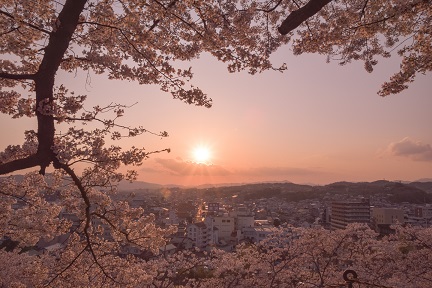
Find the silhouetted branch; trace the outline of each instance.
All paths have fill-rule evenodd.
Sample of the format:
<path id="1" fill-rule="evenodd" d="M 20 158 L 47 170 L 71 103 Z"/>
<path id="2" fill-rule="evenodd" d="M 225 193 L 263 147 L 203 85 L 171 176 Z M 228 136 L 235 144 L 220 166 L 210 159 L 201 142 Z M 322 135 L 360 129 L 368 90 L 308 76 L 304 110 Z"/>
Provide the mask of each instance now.
<path id="1" fill-rule="evenodd" d="M 333 0 L 310 0 L 306 5 L 290 13 L 286 19 L 282 23 L 278 29 L 281 35 L 285 35 L 292 31 L 305 21 L 317 13 L 326 5 Z"/>
<path id="2" fill-rule="evenodd" d="M 24 158 L 15 160 L 6 163 L 0 164 L 0 175 L 2 175 L 21 170 L 34 167 L 39 166 L 40 162 L 40 160 L 37 154 L 35 154 Z"/>
<path id="3" fill-rule="evenodd" d="M 2 72 L 0 72 L 0 78 L 10 79 L 15 80 L 33 80 L 35 76 L 35 74 L 14 74 Z"/>
<path id="4" fill-rule="evenodd" d="M 20 21 L 20 23 L 22 23 L 27 26 L 42 32 L 47 34 L 50 35 L 51 33 L 51 32 L 35 25 L 27 22 L 25 21 Z M 16 20 L 14 16 L 6 11 L 0 10 L 0 14 L 1 14 L 9 18 Z"/>
<path id="5" fill-rule="evenodd" d="M 54 276 L 45 286 L 47 287 L 49 286 L 60 276 L 72 266 L 82 254 L 87 248 L 87 245 L 85 248 L 80 251 L 68 265 L 61 271 Z"/>
<path id="6" fill-rule="evenodd" d="M 282 0 L 278 0 L 280 1 L 273 7 L 268 9 L 263 10 L 265 9 L 258 9 L 258 11 L 260 11 L 264 12 L 269 13 L 273 11 L 281 4 Z"/>

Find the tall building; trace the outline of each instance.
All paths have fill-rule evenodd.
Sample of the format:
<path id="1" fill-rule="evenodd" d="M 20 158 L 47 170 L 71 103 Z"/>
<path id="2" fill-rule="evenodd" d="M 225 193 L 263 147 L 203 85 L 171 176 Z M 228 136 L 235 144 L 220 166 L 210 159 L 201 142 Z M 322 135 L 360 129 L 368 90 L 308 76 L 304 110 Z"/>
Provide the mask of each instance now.
<path id="1" fill-rule="evenodd" d="M 370 223 L 370 203 L 368 199 L 363 199 L 359 201 L 338 201 L 332 202 L 331 209 L 331 229 L 345 229 L 346 226 L 351 223 Z"/>

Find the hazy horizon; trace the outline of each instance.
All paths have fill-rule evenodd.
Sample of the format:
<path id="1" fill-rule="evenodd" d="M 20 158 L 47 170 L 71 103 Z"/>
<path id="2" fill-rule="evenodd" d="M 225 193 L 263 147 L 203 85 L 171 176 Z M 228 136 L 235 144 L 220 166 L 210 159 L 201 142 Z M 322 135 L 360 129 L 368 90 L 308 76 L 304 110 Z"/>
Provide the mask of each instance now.
<path id="1" fill-rule="evenodd" d="M 130 182 L 125 180 L 120 183 L 120 188 L 124 189 L 129 186 L 133 188 L 128 189 L 141 189 L 132 186 L 138 186 L 142 185 L 168 187 L 193 188 L 208 187 L 238 186 L 247 185 L 261 184 L 284 183 L 288 183 L 296 185 L 321 186 L 331 185 L 331 184 L 344 182 L 349 183 L 371 183 L 379 181 L 398 182 L 403 183 L 428 182 L 432 182 L 432 178 L 423 178 L 412 181 L 399 180 L 383 179 L 378 179 L 370 181 L 347 181 L 343 180 L 332 182 L 320 184 L 310 182 L 298 183 L 287 180 L 276 180 L 274 181 L 270 180 L 266 181 L 248 182 L 221 183 L 217 183 L 211 184 L 212 183 L 207 183 L 196 185 L 182 185 L 174 183 L 163 184 L 143 181 L 138 180 L 133 182 Z"/>

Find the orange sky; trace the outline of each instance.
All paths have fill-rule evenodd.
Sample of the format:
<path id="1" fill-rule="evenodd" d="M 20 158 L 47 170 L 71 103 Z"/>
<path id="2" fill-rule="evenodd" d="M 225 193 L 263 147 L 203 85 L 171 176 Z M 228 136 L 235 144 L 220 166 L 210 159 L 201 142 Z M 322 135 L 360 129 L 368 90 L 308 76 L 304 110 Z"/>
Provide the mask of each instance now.
<path id="1" fill-rule="evenodd" d="M 432 87 L 430 74 L 418 76 L 410 89 L 400 94 L 382 98 L 376 94 L 380 87 L 398 68 L 397 59 L 383 59 L 372 74 L 368 74 L 359 62 L 342 67 L 334 63 L 326 64 L 323 56 L 314 55 L 292 56 L 287 48 L 273 57 L 276 65 L 287 62 L 288 70 L 284 73 L 270 71 L 252 76 L 245 73 L 228 74 L 223 64 L 205 55 L 190 64 L 194 72 L 193 85 L 200 87 L 213 99 L 213 107 L 209 109 L 187 105 L 162 92 L 156 86 L 141 86 L 132 82 L 109 81 L 103 76 L 90 74 L 91 83 L 86 85 L 86 75 L 72 75 L 62 74 L 57 77 L 57 83 L 66 82 L 76 93 L 89 95 L 88 107 L 106 105 L 112 102 L 127 104 L 138 103 L 126 112 L 121 124 L 140 125 L 152 131 L 167 131 L 171 137 L 162 139 L 151 135 L 146 135 L 124 142 L 125 147 L 133 145 L 146 147 L 149 151 L 171 147 L 172 152 L 153 155 L 139 168 L 139 180 L 163 184 L 194 185 L 208 183 L 230 183 L 286 180 L 297 183 L 310 183 L 323 184 L 337 181 L 412 180 L 432 177 Z M 2 127 L 8 136 L 0 140 L 0 147 L 4 148 L 8 144 L 20 144 L 24 130 L 36 126 L 28 120 L 9 121 L 1 115 Z M 207 146 L 212 156 L 209 165 L 193 163 L 193 149 L 199 145 Z"/>

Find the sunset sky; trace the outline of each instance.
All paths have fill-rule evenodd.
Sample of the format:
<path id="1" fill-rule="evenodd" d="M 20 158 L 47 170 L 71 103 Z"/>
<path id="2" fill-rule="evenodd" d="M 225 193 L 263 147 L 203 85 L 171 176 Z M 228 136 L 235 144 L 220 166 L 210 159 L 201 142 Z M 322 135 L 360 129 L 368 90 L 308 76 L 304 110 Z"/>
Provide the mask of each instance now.
<path id="1" fill-rule="evenodd" d="M 147 134 L 125 142 L 125 146 L 144 146 L 148 151 L 171 148 L 171 153 L 154 154 L 138 168 L 139 180 L 162 184 L 192 185 L 218 183 L 237 183 L 267 181 L 290 181 L 296 183 L 325 184 L 338 181 L 413 180 L 432 177 L 432 81 L 430 74 L 418 76 L 406 92 L 382 98 L 376 94 L 381 84 L 397 71 L 399 63 L 397 58 L 381 59 L 374 72 L 370 74 L 363 69 L 362 63 L 354 63 L 340 67 L 336 62 L 326 63 L 325 56 L 315 55 L 293 56 L 287 47 L 277 53 L 272 59 L 276 67 L 286 61 L 288 70 L 283 73 L 271 71 L 252 76 L 244 72 L 232 74 L 227 72 L 225 65 L 206 55 L 190 63 L 179 63 L 182 67 L 189 65 L 193 67 L 194 77 L 191 84 L 199 87 L 213 99 L 213 107 L 209 109 L 188 105 L 178 100 L 173 100 L 170 94 L 162 92 L 155 86 L 142 86 L 132 82 L 110 81 L 103 75 L 85 74 L 60 74 L 57 78 L 57 83 L 66 83 L 71 90 L 89 96 L 88 107 L 96 105 L 102 106 L 114 102 L 128 105 L 139 102 L 128 110 L 120 123 L 127 125 L 141 125 L 152 132 L 167 131 L 171 137 L 162 138 Z M 0 141 L 0 149 L 9 144 L 21 144 L 24 130 L 36 127 L 36 123 L 31 120 L 10 120 L 1 114 L 3 129 L 7 131 Z M 199 156 L 195 155 L 198 147 L 204 149 Z M 86 84 L 86 77 L 92 83 Z"/>

